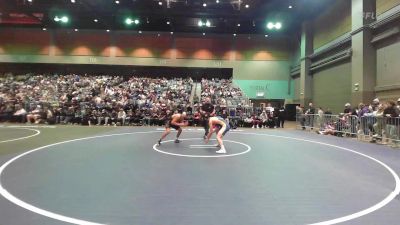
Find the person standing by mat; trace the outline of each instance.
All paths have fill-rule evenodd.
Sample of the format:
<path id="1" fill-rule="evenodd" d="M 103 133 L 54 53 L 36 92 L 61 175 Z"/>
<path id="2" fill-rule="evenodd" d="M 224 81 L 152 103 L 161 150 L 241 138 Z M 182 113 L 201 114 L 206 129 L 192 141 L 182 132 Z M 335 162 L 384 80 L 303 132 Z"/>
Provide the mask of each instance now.
<path id="1" fill-rule="evenodd" d="M 189 124 L 186 122 L 184 122 L 184 120 L 186 116 L 186 112 L 182 112 L 184 113 L 177 113 L 172 115 L 170 120 L 166 123 L 165 128 L 166 129 L 162 135 L 158 142 L 158 146 L 162 145 L 161 144 L 161 141 L 170 133 L 171 129 L 172 128 L 173 128 L 178 131 L 176 138 L 175 143 L 179 143 L 179 137 L 182 131 L 181 125 L 182 126 L 186 126 Z"/>
<path id="2" fill-rule="evenodd" d="M 210 138 L 214 132 L 216 133 L 217 137 L 218 145 L 216 145 L 220 147 L 220 150 L 216 151 L 216 153 L 223 154 L 227 153 L 226 152 L 226 150 L 224 146 L 222 138 L 230 129 L 229 123 L 226 122 L 223 118 L 218 116 L 219 117 L 211 117 L 210 116 L 208 125 L 209 127 L 209 131 L 207 136 L 205 140 L 205 143 L 208 143 Z"/>
<path id="3" fill-rule="evenodd" d="M 215 110 L 214 106 L 211 104 L 211 100 L 208 96 L 204 101 L 201 107 L 200 112 L 202 116 L 204 129 L 205 129 L 204 139 L 206 139 L 207 136 L 209 131 L 209 118 L 213 116 L 215 116 Z"/>

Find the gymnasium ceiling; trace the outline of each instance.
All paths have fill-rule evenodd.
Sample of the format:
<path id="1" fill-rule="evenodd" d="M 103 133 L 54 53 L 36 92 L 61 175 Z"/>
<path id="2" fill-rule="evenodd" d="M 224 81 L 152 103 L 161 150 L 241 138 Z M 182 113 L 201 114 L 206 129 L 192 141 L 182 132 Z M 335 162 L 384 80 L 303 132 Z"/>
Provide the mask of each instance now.
<path id="1" fill-rule="evenodd" d="M 290 35 L 298 32 L 302 21 L 313 18 L 320 12 L 327 8 L 332 0 L 117 0 L 0 0 L 0 27 L 7 27 L 61 28 L 80 29 L 125 30 L 133 30 L 145 32 L 178 32 L 201 33 L 248 34 L 269 34 L 276 33 Z M 268 30 L 265 25 L 269 22 L 281 22 L 283 27 L 279 30 Z M 68 16 L 69 20 L 65 25 L 54 21 L 55 16 Z M 128 25 L 125 23 L 126 18 L 139 19 L 139 24 Z M 209 26 L 198 27 L 199 20 L 210 22 Z"/>

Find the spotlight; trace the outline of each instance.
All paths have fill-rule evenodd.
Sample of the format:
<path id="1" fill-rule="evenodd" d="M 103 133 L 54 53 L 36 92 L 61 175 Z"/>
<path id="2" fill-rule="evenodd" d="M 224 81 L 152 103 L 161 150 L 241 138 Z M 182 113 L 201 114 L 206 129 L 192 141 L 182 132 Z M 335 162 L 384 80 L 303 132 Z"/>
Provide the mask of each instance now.
<path id="1" fill-rule="evenodd" d="M 46 31 L 48 29 L 46 28 L 42 28 L 43 31 Z"/>
<path id="2" fill-rule="evenodd" d="M 66 23 L 69 21 L 69 18 L 65 16 L 64 16 L 61 18 L 61 22 Z"/>
<path id="3" fill-rule="evenodd" d="M 232 35 L 235 37 L 238 35 L 235 33 Z"/>
<path id="4" fill-rule="evenodd" d="M 33 0 L 28 0 L 28 2 L 33 2 Z"/>
<path id="5" fill-rule="evenodd" d="M 131 18 L 127 18 L 125 21 L 126 24 L 129 25 L 133 23 L 133 20 Z"/>
<path id="6" fill-rule="evenodd" d="M 76 1 L 75 0 L 71 0 L 71 3 L 75 3 Z"/>
<path id="7" fill-rule="evenodd" d="M 121 2 L 118 0 L 116 0 L 115 3 L 118 4 Z"/>
<path id="8" fill-rule="evenodd" d="M 54 21 L 58 22 L 67 23 L 68 23 L 69 19 L 67 16 L 63 16 L 60 18 L 59 16 L 55 16 L 54 19 Z"/>
<path id="9" fill-rule="evenodd" d="M 249 8 L 249 5 L 247 4 L 246 3 L 245 8 Z"/>
<path id="10" fill-rule="evenodd" d="M 205 3 L 203 3 L 203 7 L 206 7 L 208 5 Z"/>
<path id="11" fill-rule="evenodd" d="M 203 33 L 203 35 L 204 37 L 206 33 Z"/>
<path id="12" fill-rule="evenodd" d="M 207 19 L 206 24 L 206 26 L 209 27 L 211 26 L 211 24 Z"/>
<path id="13" fill-rule="evenodd" d="M 173 33 L 175 32 L 170 32 L 171 35 L 175 34 Z"/>
<path id="14" fill-rule="evenodd" d="M 219 2 L 219 0 L 216 0 L 217 5 Z"/>
<path id="15" fill-rule="evenodd" d="M 201 27 L 203 26 L 203 23 L 200 19 L 198 22 L 198 26 Z"/>
<path id="16" fill-rule="evenodd" d="M 161 7 L 163 4 L 160 0 L 158 3 Z"/>
<path id="17" fill-rule="evenodd" d="M 137 32 L 140 34 L 142 34 L 142 31 L 140 30 Z"/>
<path id="18" fill-rule="evenodd" d="M 97 24 L 98 20 L 99 19 L 94 19 L 94 23 L 95 21 Z"/>
<path id="19" fill-rule="evenodd" d="M 294 7 L 291 5 L 289 5 L 288 8 L 291 9 Z"/>
<path id="20" fill-rule="evenodd" d="M 242 25 L 240 23 L 236 25 L 239 27 Z"/>
<path id="21" fill-rule="evenodd" d="M 170 21 L 165 22 L 168 24 L 166 25 L 170 25 Z"/>
<path id="22" fill-rule="evenodd" d="M 133 23 L 137 25 L 138 24 L 140 23 L 139 19 L 134 19 L 134 20 L 130 18 L 126 18 L 125 21 L 126 24 L 129 25 L 133 24 Z"/>
<path id="23" fill-rule="evenodd" d="M 106 30 L 106 32 L 110 32 L 110 30 Z"/>
<path id="24" fill-rule="evenodd" d="M 282 27 L 282 23 L 280 22 L 275 23 L 275 24 L 271 22 L 268 22 L 267 27 L 270 31 L 271 30 L 275 28 L 277 30 L 281 29 Z"/>
<path id="25" fill-rule="evenodd" d="M 265 37 L 268 37 L 270 35 L 266 34 Z"/>
<path id="26" fill-rule="evenodd" d="M 75 32 L 79 31 L 77 30 L 79 29 L 74 29 Z"/>

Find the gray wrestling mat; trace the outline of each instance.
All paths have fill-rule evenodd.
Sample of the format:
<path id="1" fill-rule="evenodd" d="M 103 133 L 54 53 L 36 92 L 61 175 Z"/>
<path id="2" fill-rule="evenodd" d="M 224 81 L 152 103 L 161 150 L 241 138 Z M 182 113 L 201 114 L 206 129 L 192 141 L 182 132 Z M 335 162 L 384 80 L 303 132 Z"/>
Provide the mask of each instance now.
<path id="1" fill-rule="evenodd" d="M 176 133 L 172 132 L 161 146 L 154 145 L 162 133 L 154 128 L 120 128 L 93 138 L 84 138 L 45 147 L 23 155 L 17 154 L 1 156 L 0 161 L 3 165 L 1 173 L 0 225 L 106 224 L 115 225 L 246 225 L 349 224 L 366 225 L 371 224 L 398 225 L 400 220 L 399 182 L 397 174 L 400 170 L 400 151 L 381 146 L 359 142 L 355 140 L 324 136 L 292 130 L 245 130 L 241 132 L 230 131 L 224 139 L 228 153 L 223 155 L 216 154 L 215 141 L 205 144 L 202 138 L 203 132 L 195 130 L 184 130 L 181 136 L 182 142 L 177 144 L 173 142 Z M 14 157 L 20 157 L 11 162 Z"/>

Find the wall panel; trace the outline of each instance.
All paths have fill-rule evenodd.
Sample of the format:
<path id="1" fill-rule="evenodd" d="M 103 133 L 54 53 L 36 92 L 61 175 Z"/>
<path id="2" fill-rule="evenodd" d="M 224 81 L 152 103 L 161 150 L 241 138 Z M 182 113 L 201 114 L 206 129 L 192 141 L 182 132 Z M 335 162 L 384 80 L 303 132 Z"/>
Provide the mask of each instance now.
<path id="1" fill-rule="evenodd" d="M 400 92 L 400 76 L 400 65 L 399 61 L 400 55 L 400 35 L 398 37 L 385 45 L 382 46 L 377 49 L 377 87 L 394 87 L 392 86 L 398 87 L 393 90 L 389 91 L 382 91 L 377 95 L 383 98 L 392 98 L 392 99 L 400 97 L 400 95 L 394 96 L 393 95 Z"/>
<path id="2" fill-rule="evenodd" d="M 174 40 L 176 41 L 177 57 L 179 59 L 209 59 L 207 60 L 214 59 L 220 59 L 229 60 L 232 56 L 233 52 L 231 51 L 233 43 L 231 39 L 217 38 L 190 37 L 178 37 Z"/>
<path id="3" fill-rule="evenodd" d="M 317 72 L 313 76 L 313 99 L 315 107 L 322 107 L 325 111 L 328 107 L 335 113 L 339 113 L 343 111 L 345 104 L 351 100 L 351 64 L 349 61 L 340 64 L 334 65 Z"/>
<path id="4" fill-rule="evenodd" d="M 50 34 L 48 32 L 39 30 L 27 30 L 5 29 L 0 29 L 0 54 L 31 55 L 48 55 L 49 53 Z"/>
<path id="5" fill-rule="evenodd" d="M 56 49 L 55 50 L 55 55 L 61 55 L 65 56 L 69 55 L 74 56 L 110 56 L 110 36 L 106 33 L 105 33 L 95 32 L 97 33 L 80 31 L 78 32 L 62 30 L 55 31 L 54 37 Z"/>
<path id="6" fill-rule="evenodd" d="M 351 32 L 351 0 L 336 0 L 328 9 L 315 19 L 313 24 L 314 36 L 313 42 L 314 46 L 314 49 L 317 49 L 341 36 L 346 33 Z"/>
<path id="7" fill-rule="evenodd" d="M 399 5 L 400 5 L 400 0 L 376 0 L 376 7 L 377 15 L 380 15 L 385 12 Z"/>
<path id="8" fill-rule="evenodd" d="M 169 36 L 162 36 L 158 37 L 153 35 L 140 35 L 124 34 L 120 34 L 116 36 L 116 57 L 126 57 L 149 58 L 171 58 L 172 54 L 172 38 Z"/>
<path id="9" fill-rule="evenodd" d="M 265 38 L 254 38 L 250 39 L 246 38 L 238 38 L 236 42 L 236 50 L 240 53 L 236 55 L 236 60 L 245 60 L 262 61 L 285 60 L 289 60 L 290 56 L 288 48 L 288 44 L 285 40 L 279 41 L 273 41 L 269 39 Z"/>
<path id="10" fill-rule="evenodd" d="M 292 81 L 292 85 L 294 86 L 293 88 L 294 90 L 294 94 L 293 92 L 295 102 L 299 101 L 300 99 L 300 77 L 298 77 L 293 80 Z"/>

